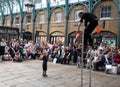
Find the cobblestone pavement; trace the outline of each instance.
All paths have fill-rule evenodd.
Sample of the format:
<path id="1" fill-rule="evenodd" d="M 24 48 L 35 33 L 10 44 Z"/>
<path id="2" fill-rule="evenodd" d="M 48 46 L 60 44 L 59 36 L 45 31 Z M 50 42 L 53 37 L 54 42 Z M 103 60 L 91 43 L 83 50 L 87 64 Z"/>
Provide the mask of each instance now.
<path id="1" fill-rule="evenodd" d="M 47 71 L 48 77 L 45 77 L 47 78 L 42 77 L 42 61 L 40 60 L 30 60 L 20 63 L 15 63 L 8 61 L 10 62 L 0 62 L 0 87 L 81 87 L 81 69 L 77 68 L 76 66 L 68 65 L 54 64 L 51 62 L 48 63 L 48 73 Z M 91 80 L 92 85 L 91 87 L 120 87 L 120 75 L 116 75 L 106 74 L 103 72 L 98 72 L 92 71 L 92 82 Z M 84 68 L 83 81 L 83 87 L 90 87 L 89 85 L 89 70 L 85 69 Z"/>

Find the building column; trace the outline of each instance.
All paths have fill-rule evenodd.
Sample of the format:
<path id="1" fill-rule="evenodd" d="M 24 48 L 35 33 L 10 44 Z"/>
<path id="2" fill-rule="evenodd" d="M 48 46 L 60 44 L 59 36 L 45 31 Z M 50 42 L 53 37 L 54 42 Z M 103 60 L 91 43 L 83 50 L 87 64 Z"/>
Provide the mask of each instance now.
<path id="1" fill-rule="evenodd" d="M 20 15 L 20 28 L 19 32 L 20 34 L 20 38 L 23 38 L 23 15 L 24 17 L 23 12 L 21 8 Z"/>
<path id="2" fill-rule="evenodd" d="M 50 19 L 48 17 L 47 24 L 47 31 L 46 29 L 47 39 L 46 37 L 47 41 L 49 41 L 50 37 L 49 36 L 49 29 L 50 23 Z"/>
<path id="3" fill-rule="evenodd" d="M 20 16 L 20 29 L 19 34 L 20 32 L 20 38 L 23 38 L 23 22 L 21 14 Z"/>
<path id="4" fill-rule="evenodd" d="M 89 7 L 88 5 L 89 9 L 88 7 L 89 12 L 92 12 L 92 0 L 89 0 Z"/>
<path id="5" fill-rule="evenodd" d="M 65 39 L 64 44 L 67 45 L 68 43 L 68 17 L 66 17 L 65 22 L 65 32 L 64 30 Z"/>
<path id="6" fill-rule="evenodd" d="M 46 41 L 49 41 L 50 37 L 49 36 L 49 32 L 50 20 L 50 0 L 46 0 L 47 4 L 47 24 L 46 33 L 46 35 L 47 33 L 46 38 L 47 36 Z"/>
<path id="7" fill-rule="evenodd" d="M 120 13 L 119 11 L 118 23 L 118 32 L 117 43 L 120 44 Z"/>
<path id="8" fill-rule="evenodd" d="M 66 7 L 65 8 L 65 19 L 66 17 L 65 22 L 65 23 L 64 35 L 65 35 L 64 45 L 67 45 L 68 43 L 68 16 L 69 18 L 68 14 L 69 10 L 68 5 L 68 0 L 65 0 Z"/>
<path id="9" fill-rule="evenodd" d="M 35 41 L 35 3 L 32 11 L 32 40 Z"/>
<path id="10" fill-rule="evenodd" d="M 20 16 L 19 14 L 20 20 L 20 31 L 19 29 L 20 36 L 18 37 L 23 38 L 23 15 L 24 17 L 23 10 L 23 1 L 21 5 L 20 3 L 20 0 L 15 0 L 18 2 L 20 10 Z"/>
<path id="11" fill-rule="evenodd" d="M 117 43 L 120 44 L 120 1 L 117 2 L 119 2 L 118 5 L 119 16 L 118 17 L 118 34 L 117 39 Z"/>
<path id="12" fill-rule="evenodd" d="M 12 27 L 13 20 L 13 16 L 11 12 L 10 14 L 10 27 Z"/>
<path id="13" fill-rule="evenodd" d="M 9 17 L 10 16 L 10 27 L 12 27 L 12 24 L 13 24 L 13 4 L 10 4 L 10 1 L 9 0 L 7 0 L 7 3 L 10 11 Z M 13 3 L 13 2 L 12 3 Z"/>
<path id="14" fill-rule="evenodd" d="M 1 14 L 2 18 L 2 26 L 4 26 L 4 22 L 5 20 L 3 11 Z"/>
<path id="15" fill-rule="evenodd" d="M 35 41 L 35 21 L 33 19 L 32 24 L 32 40 Z"/>

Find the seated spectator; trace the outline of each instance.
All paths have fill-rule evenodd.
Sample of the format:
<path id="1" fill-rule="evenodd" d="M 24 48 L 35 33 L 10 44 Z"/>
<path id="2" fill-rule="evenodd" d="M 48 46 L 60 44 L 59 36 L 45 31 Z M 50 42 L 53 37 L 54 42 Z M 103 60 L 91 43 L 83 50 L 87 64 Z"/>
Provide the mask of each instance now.
<path id="1" fill-rule="evenodd" d="M 32 59 L 36 59 L 36 52 L 35 47 L 35 43 L 34 41 L 30 49 L 31 57 Z"/>
<path id="2" fill-rule="evenodd" d="M 105 48 L 103 41 L 102 43 L 101 41 L 99 48 L 98 46 L 98 50 L 102 50 L 100 49 L 104 50 Z"/>
<path id="3" fill-rule="evenodd" d="M 93 58 L 92 63 L 93 68 L 94 67 L 94 63 L 96 63 L 97 62 L 99 58 L 98 54 L 97 52 Z"/>
<path id="4" fill-rule="evenodd" d="M 94 67 L 94 70 L 99 70 L 100 65 L 101 66 L 105 66 L 105 56 L 102 49 L 100 49 L 99 52 L 99 57 L 97 61 L 93 63 Z"/>
<path id="5" fill-rule="evenodd" d="M 11 58 L 12 56 L 12 60 L 14 60 L 15 55 L 15 51 L 11 43 L 10 45 L 10 51 L 9 49 L 10 54 Z"/>
<path id="6" fill-rule="evenodd" d="M 114 50 L 113 60 L 114 64 L 120 64 L 120 54 L 119 54 L 117 49 Z"/>
<path id="7" fill-rule="evenodd" d="M 109 52 L 105 57 L 105 62 L 108 66 L 110 63 L 110 66 L 113 62 L 112 52 Z"/>
<path id="8" fill-rule="evenodd" d="M 24 58 L 24 46 L 20 46 L 19 51 L 21 59 L 22 58 Z"/>
<path id="9" fill-rule="evenodd" d="M 73 50 L 73 64 L 75 65 L 77 62 L 77 55 L 78 57 L 77 53 L 78 54 L 77 50 L 77 46 L 74 45 Z"/>
<path id="10" fill-rule="evenodd" d="M 62 54 L 62 50 L 60 46 L 58 46 L 57 55 L 56 53 L 57 63 L 61 62 L 60 61 L 60 59 Z"/>
<path id="11" fill-rule="evenodd" d="M 65 49 L 64 47 L 64 52 L 61 56 L 63 57 L 61 58 L 60 59 L 60 63 L 63 64 L 67 64 L 65 63 L 69 64 L 70 60 L 70 52 L 68 51 L 68 47 L 66 47 Z"/>

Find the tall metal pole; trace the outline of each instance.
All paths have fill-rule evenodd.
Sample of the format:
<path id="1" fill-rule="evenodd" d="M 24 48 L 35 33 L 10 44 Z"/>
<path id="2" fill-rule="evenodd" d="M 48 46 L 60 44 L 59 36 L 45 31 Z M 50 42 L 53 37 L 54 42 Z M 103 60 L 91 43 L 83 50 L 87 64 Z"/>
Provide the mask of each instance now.
<path id="1" fill-rule="evenodd" d="M 82 55 L 81 68 L 81 87 L 83 87 L 83 63 L 84 51 L 84 29 L 82 32 Z"/>
<path id="2" fill-rule="evenodd" d="M 90 65 L 89 74 L 89 87 L 91 87 L 91 54 L 90 56 L 90 63 L 89 67 Z M 92 12 L 92 1 L 94 0 L 89 0 L 89 12 Z"/>
<path id="3" fill-rule="evenodd" d="M 90 53 L 90 63 L 89 67 L 90 65 L 89 72 L 89 87 L 91 87 L 91 75 L 92 63 L 92 57 Z"/>

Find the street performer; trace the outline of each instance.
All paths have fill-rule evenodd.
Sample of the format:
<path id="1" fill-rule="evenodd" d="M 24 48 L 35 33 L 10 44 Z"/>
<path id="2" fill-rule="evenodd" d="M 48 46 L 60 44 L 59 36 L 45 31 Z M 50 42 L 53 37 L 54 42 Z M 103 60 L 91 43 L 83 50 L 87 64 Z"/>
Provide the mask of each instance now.
<path id="1" fill-rule="evenodd" d="M 85 28 L 84 33 L 84 49 L 85 51 L 88 45 L 90 46 L 93 46 L 93 39 L 91 38 L 91 34 L 98 24 L 98 20 L 97 16 L 93 15 L 95 14 L 89 13 L 88 12 L 86 13 L 80 12 L 78 16 L 80 17 L 78 18 L 81 18 L 78 25 L 78 33 L 80 28 L 80 27 L 84 19 L 84 24 Z"/>

